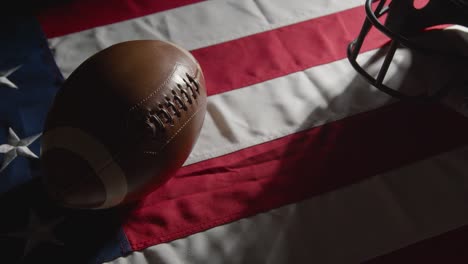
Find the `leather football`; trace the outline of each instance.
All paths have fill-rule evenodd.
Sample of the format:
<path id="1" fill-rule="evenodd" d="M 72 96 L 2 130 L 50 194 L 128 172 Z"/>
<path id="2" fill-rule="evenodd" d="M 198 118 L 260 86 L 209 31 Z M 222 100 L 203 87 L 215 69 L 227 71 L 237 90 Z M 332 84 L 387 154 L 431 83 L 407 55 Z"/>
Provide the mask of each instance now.
<path id="1" fill-rule="evenodd" d="M 119 43 L 97 53 L 81 64 L 66 80 L 56 96 L 47 117 L 41 144 L 41 163 L 43 170 L 43 182 L 46 190 L 50 197 L 64 207 L 90 209 L 108 208 L 136 201 L 165 183 L 183 164 L 189 155 L 197 139 L 203 123 L 206 110 L 206 95 L 205 82 L 201 68 L 193 56 L 187 51 L 170 43 L 152 40 L 139 40 Z"/>

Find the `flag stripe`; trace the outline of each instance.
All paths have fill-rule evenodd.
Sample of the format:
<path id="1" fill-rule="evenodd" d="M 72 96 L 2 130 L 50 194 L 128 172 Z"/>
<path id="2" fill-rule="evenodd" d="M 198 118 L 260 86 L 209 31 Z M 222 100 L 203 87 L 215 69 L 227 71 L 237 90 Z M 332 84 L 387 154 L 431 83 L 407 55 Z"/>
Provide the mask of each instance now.
<path id="1" fill-rule="evenodd" d="M 50 39 L 50 44 L 55 53 L 56 60 L 64 75 L 68 76 L 74 69 L 88 57 L 109 46 L 124 41 L 139 39 L 157 39 L 175 43 L 190 50 L 198 49 L 245 37 L 284 26 L 328 15 L 362 4 L 359 0 L 346 1 L 345 5 L 340 1 L 319 0 L 322 4 L 314 2 L 299 0 L 288 1 L 287 7 L 284 1 L 277 0 L 270 2 L 260 11 L 254 0 L 243 0 L 231 1 L 206 1 L 198 4 L 171 10 L 136 19 L 97 28 L 61 37 Z M 357 12 L 361 18 L 365 11 L 361 6 Z M 277 42 L 277 37 L 273 36 L 273 45 Z M 231 51 L 222 51 L 227 55 Z M 311 32 L 301 32 L 307 35 Z M 336 25 L 336 27 L 343 27 L 343 25 Z M 241 42 L 242 45 L 250 42 Z"/>
<path id="2" fill-rule="evenodd" d="M 124 228 L 133 250 L 140 250 L 152 245 L 183 237 L 209 228 L 294 202 L 359 181 L 385 171 L 422 159 L 467 143 L 468 122 L 460 115 L 444 107 L 437 105 L 414 105 L 403 103 L 396 104 L 335 122 L 217 158 L 208 160 L 184 167 L 179 172 L 170 182 L 147 197 L 140 207 L 133 210 L 124 223 Z"/>
<path id="3" fill-rule="evenodd" d="M 37 15 L 39 21 L 44 31 L 49 38 L 72 33 L 91 28 L 121 21 L 150 14 L 161 11 L 195 3 L 203 0 L 182 0 L 160 1 L 136 0 L 124 0 L 112 1 L 112 9 L 109 13 L 109 2 L 105 1 L 83 0 L 79 1 L 74 1 L 44 10 Z"/>
<path id="4" fill-rule="evenodd" d="M 115 260 L 111 263 L 220 263 L 230 259 L 229 263 L 241 263 L 247 261 L 254 263 L 359 263 L 392 251 L 401 247 L 460 227 L 468 223 L 468 213 L 466 209 L 468 186 L 467 146 L 391 171 L 374 176 L 352 185 L 313 197 L 302 202 L 289 205 L 224 225 L 180 239 L 157 245 Z M 433 247 L 430 251 L 417 250 L 417 255 L 422 257 L 436 254 L 445 248 Z M 403 257 L 387 263 L 421 263 Z M 459 240 L 460 244 L 453 250 L 448 249 L 447 253 L 464 249 L 464 240 Z M 438 263 L 453 263 L 456 261 L 434 261 Z M 378 257 L 373 263 L 382 263 Z M 437 245 L 449 244 L 445 241 Z"/>

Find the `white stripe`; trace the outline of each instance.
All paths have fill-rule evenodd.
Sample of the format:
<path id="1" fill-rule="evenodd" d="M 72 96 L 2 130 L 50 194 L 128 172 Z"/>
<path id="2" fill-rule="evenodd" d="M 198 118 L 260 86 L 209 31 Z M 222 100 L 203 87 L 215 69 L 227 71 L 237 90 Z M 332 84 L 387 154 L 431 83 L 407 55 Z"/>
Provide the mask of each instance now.
<path id="1" fill-rule="evenodd" d="M 125 174 L 119 165 L 115 163 L 112 156 L 104 145 L 92 136 L 79 129 L 70 127 L 58 127 L 46 132 L 43 136 L 43 147 L 41 150 L 41 155 L 52 149 L 64 149 L 76 154 L 88 163 L 102 182 L 106 192 L 106 199 L 104 203 L 94 209 L 108 208 L 117 205 L 122 202 L 126 195 L 128 187 Z"/>
<path id="2" fill-rule="evenodd" d="M 143 17 L 96 28 L 56 38 L 50 39 L 50 45 L 55 51 L 55 59 L 64 76 L 68 77 L 71 72 L 87 58 L 100 50 L 122 41 L 141 39 L 155 39 L 173 42 L 189 50 L 208 46 L 258 33 L 348 9 L 362 4 L 362 0 L 317 0 L 313 1 L 307 0 L 219 0 L 217 1 L 205 1 L 195 4 L 150 15 Z"/>
<path id="3" fill-rule="evenodd" d="M 200 263 L 206 264 L 219 263 L 357 263 L 384 254 L 418 241 L 432 237 L 468 224 L 468 211 L 466 207 L 468 200 L 468 149 L 467 147 L 377 176 L 356 184 L 296 204 L 290 205 L 246 219 L 241 220 L 165 244 L 157 245 L 118 259 L 112 262 L 121 264 L 132 263 Z"/>

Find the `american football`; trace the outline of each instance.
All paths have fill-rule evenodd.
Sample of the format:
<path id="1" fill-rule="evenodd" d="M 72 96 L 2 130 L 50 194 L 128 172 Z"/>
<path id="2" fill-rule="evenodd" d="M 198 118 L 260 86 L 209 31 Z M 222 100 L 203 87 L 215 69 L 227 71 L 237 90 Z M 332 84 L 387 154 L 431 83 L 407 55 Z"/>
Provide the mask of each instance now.
<path id="1" fill-rule="evenodd" d="M 108 208 L 138 200 L 167 181 L 183 164 L 189 155 L 197 139 L 203 123 L 206 110 L 206 93 L 205 82 L 201 68 L 193 56 L 186 50 L 170 43 L 153 40 L 139 40 L 119 43 L 103 50 L 94 55 L 81 64 L 67 79 L 57 95 L 47 117 L 41 144 L 41 162 L 44 173 L 43 181 L 46 190 L 50 197 L 64 207 L 88 209 Z"/>

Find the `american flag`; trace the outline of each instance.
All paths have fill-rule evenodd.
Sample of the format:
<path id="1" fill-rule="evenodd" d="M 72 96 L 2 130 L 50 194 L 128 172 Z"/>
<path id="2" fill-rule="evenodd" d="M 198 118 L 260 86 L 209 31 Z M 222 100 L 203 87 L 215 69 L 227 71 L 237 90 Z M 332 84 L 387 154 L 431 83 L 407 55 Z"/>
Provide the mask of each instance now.
<path id="1" fill-rule="evenodd" d="M 0 50 L 0 206 L 0 263 L 321 263 L 416 263 L 424 261 L 444 263 L 466 262 L 468 238 L 468 123 L 462 109 L 451 103 L 415 104 L 394 100 L 374 89 L 353 70 L 346 58 L 346 46 L 357 36 L 365 18 L 364 0 L 173 0 L 169 1 L 129 0 L 98 1 L 77 0 L 52 5 L 31 15 L 11 16 L 2 19 Z M 206 78 L 209 97 L 206 119 L 199 139 L 189 158 L 173 179 L 149 195 L 135 207 L 101 211 L 66 210 L 50 203 L 42 190 L 40 163 L 40 140 L 46 114 L 60 85 L 80 63 L 93 54 L 115 43 L 136 39 L 155 39 L 173 42 L 191 51 L 200 63 Z M 390 69 L 389 82 L 400 85 L 443 85 L 444 81 L 453 81 L 453 74 L 441 80 L 433 69 L 423 75 L 405 73 L 411 65 L 411 54 L 404 50 L 397 54 L 396 66 Z M 389 39 L 372 30 L 359 58 L 371 68 L 381 58 L 380 49 Z"/>

